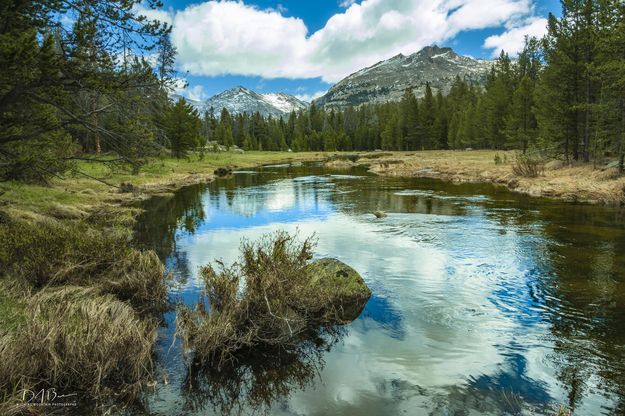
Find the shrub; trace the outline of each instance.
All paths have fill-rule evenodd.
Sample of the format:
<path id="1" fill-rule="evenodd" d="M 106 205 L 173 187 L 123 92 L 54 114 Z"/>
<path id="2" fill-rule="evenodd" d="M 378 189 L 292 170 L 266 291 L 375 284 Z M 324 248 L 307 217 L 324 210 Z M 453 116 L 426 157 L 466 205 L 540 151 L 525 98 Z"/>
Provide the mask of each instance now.
<path id="1" fill-rule="evenodd" d="M 524 177 L 533 178 L 541 176 L 544 174 L 545 164 L 541 157 L 534 156 L 527 154 L 518 153 L 515 158 L 512 168 L 515 175 Z"/>
<path id="2" fill-rule="evenodd" d="M 195 310 L 180 306 L 178 314 L 177 329 L 187 349 L 193 349 L 198 360 L 220 367 L 232 360 L 237 352 L 255 347 L 271 347 L 294 348 L 305 338 L 325 327 L 341 323 L 341 313 L 333 309 L 342 307 L 336 296 L 336 288 L 331 281 L 324 285 L 314 278 L 309 262 L 315 242 L 309 238 L 300 243 L 296 237 L 283 232 L 265 236 L 256 243 L 244 241 L 241 248 L 242 256 L 238 262 L 228 268 L 220 262 L 217 270 L 210 265 L 201 270 L 210 311 L 206 310 L 202 301 Z M 367 300 L 370 294 L 363 282 L 361 287 L 357 288 L 344 284 L 344 293 L 352 300 Z M 355 291 L 361 289 L 360 294 Z"/>
<path id="3" fill-rule="evenodd" d="M 122 300 L 128 300 L 141 309 L 146 309 L 163 303 L 166 295 L 166 286 L 163 278 L 164 268 L 157 256 L 151 252 L 143 252 L 135 249 L 131 246 L 128 234 L 114 229 L 104 230 L 93 228 L 80 221 L 64 221 L 60 223 L 52 220 L 46 221 L 28 222 L 20 220 L 12 220 L 0 225 L 0 277 L 26 284 L 36 291 L 48 286 L 57 286 L 66 284 L 96 286 L 104 292 L 114 294 Z"/>

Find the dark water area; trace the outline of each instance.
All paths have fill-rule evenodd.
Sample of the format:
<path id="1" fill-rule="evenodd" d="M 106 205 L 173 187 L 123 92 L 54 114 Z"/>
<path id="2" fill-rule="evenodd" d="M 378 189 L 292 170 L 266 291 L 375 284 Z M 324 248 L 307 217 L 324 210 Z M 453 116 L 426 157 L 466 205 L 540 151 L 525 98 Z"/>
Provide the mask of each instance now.
<path id="1" fill-rule="evenodd" d="M 159 370 L 168 374 L 168 384 L 161 383 L 147 398 L 147 413 L 162 415 L 250 414 L 266 412 L 277 415 L 408 415 L 545 414 L 559 404 L 573 409 L 576 415 L 625 414 L 625 213 L 622 209 L 570 204 L 520 195 L 490 185 L 452 184 L 435 180 L 375 177 L 360 169 L 336 172 L 314 165 L 300 167 L 276 166 L 238 172 L 232 178 L 181 189 L 174 198 L 151 199 L 137 229 L 137 238 L 145 247 L 156 250 L 173 276 L 171 301 L 194 305 L 203 297 L 198 268 L 218 258 L 229 264 L 238 257 L 240 241 L 278 230 L 297 231 L 302 238 L 315 233 L 318 257 L 335 257 L 357 269 L 374 293 L 358 319 L 319 340 L 311 340 L 295 352 L 257 351 L 232 369 L 220 371 L 190 367 L 175 334 L 175 311 L 168 312 L 158 341 Z M 370 213 L 380 209 L 389 215 L 379 220 Z"/>

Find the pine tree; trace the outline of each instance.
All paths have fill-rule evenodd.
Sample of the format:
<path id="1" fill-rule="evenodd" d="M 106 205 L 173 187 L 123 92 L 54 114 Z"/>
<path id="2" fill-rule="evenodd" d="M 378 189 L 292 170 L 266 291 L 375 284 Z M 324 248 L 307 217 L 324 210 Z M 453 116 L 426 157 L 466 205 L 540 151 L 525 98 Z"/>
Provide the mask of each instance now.
<path id="1" fill-rule="evenodd" d="M 169 87 L 171 84 L 175 75 L 175 63 L 177 51 L 175 47 L 172 44 L 168 33 L 161 37 L 157 42 L 157 70 L 160 83 L 165 88 Z"/>
<path id="2" fill-rule="evenodd" d="M 419 115 L 423 133 L 423 148 L 432 148 L 432 143 L 435 143 L 434 134 L 434 125 L 436 118 L 436 107 L 431 87 L 429 83 L 426 84 L 425 94 L 420 106 Z"/>
<path id="3" fill-rule="evenodd" d="M 400 128 L 403 139 L 398 147 L 395 148 L 398 150 L 410 150 L 421 149 L 423 145 L 423 136 L 421 126 L 419 120 L 419 105 L 417 100 L 412 91 L 408 90 L 407 89 L 399 105 L 401 117 L 400 121 Z"/>
<path id="4" fill-rule="evenodd" d="M 513 96 L 512 104 L 508 115 L 506 118 L 506 134 L 508 138 L 508 147 L 518 149 L 522 149 L 525 154 L 529 145 L 535 143 L 537 135 L 537 124 L 533 109 L 534 105 L 534 84 L 529 75 L 525 75 L 521 80 Z"/>
<path id="5" fill-rule="evenodd" d="M 383 150 L 397 150 L 397 144 L 402 141 L 402 136 L 398 119 L 397 115 L 393 114 L 388 120 L 383 131 L 381 135 L 381 146 Z"/>
<path id="6" fill-rule="evenodd" d="M 550 14 L 547 34 L 543 43 L 546 66 L 542 72 L 537 90 L 537 116 L 541 135 L 547 142 L 545 146 L 558 148 L 567 159 L 588 159 L 590 152 L 591 108 L 596 98 L 592 78 L 592 64 L 594 53 L 594 2 L 590 0 L 562 0 L 563 13 L 560 19 Z"/>
<path id="7" fill-rule="evenodd" d="M 178 158 L 186 157 L 188 151 L 198 146 L 200 142 L 201 122 L 196 110 L 183 99 L 181 97 L 169 110 L 164 121 L 165 129 L 171 145 L 172 154 Z"/>
<path id="8" fill-rule="evenodd" d="M 619 173 L 625 173 L 625 4 L 616 0 L 607 0 L 600 2 L 600 13 L 601 31 L 598 36 L 597 53 L 600 63 L 596 66 L 601 85 L 599 102 L 595 111 L 600 112 L 598 127 L 598 131 L 606 150 L 613 152 L 618 158 Z"/>

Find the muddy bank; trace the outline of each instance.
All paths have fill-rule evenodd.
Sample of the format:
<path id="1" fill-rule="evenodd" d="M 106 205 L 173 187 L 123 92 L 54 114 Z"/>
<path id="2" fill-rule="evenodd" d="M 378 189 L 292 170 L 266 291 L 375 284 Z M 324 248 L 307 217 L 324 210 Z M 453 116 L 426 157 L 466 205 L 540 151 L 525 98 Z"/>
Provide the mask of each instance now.
<path id="1" fill-rule="evenodd" d="M 546 197 L 560 199 L 572 202 L 583 202 L 597 204 L 625 205 L 625 177 L 619 176 L 615 169 L 595 169 L 590 165 L 567 166 L 556 161 L 547 163 L 543 175 L 535 178 L 527 178 L 513 174 L 512 164 L 514 159 L 514 152 L 476 151 L 426 151 L 422 152 L 401 152 L 387 153 L 380 157 L 375 154 L 362 154 L 355 164 L 368 166 L 370 172 L 379 175 L 405 177 L 418 177 L 440 179 L 458 183 L 468 182 L 479 183 L 490 183 L 504 186 L 513 191 L 539 197 Z M 500 155 L 501 161 L 499 165 L 495 163 L 495 155 Z"/>

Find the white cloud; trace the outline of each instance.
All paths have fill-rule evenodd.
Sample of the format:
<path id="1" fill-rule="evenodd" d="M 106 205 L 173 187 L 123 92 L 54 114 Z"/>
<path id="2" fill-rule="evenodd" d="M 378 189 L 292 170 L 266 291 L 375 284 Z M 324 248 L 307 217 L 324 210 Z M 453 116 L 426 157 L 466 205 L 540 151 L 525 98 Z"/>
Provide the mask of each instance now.
<path id="1" fill-rule="evenodd" d="M 534 17 L 508 28 L 505 32 L 499 35 L 494 35 L 487 38 L 484 43 L 483 48 L 493 50 L 493 56 L 498 56 L 502 49 L 503 50 L 514 56 L 521 52 L 524 46 L 526 36 L 539 38 L 546 34 L 547 28 L 547 19 Z"/>
<path id="2" fill-rule="evenodd" d="M 339 1 L 339 6 L 344 8 L 348 8 L 349 7 L 357 1 L 355 0 L 343 0 Z"/>
<path id="3" fill-rule="evenodd" d="M 321 90 L 323 91 L 318 91 L 314 93 L 310 94 L 296 94 L 295 97 L 302 101 L 310 103 L 311 102 L 315 99 L 320 97 L 324 95 L 327 91 L 328 90 Z"/>
<path id="4" fill-rule="evenodd" d="M 284 16 L 279 10 L 258 8 L 239 1 L 222 0 L 206 2 L 189 6 L 171 17 L 173 24 L 172 40 L 178 49 L 181 69 L 196 75 L 212 76 L 230 74 L 276 78 L 321 78 L 327 82 L 335 82 L 353 72 L 400 53 L 410 54 L 429 44 L 447 42 L 462 31 L 491 27 L 508 26 L 532 16 L 534 0 L 364 0 L 360 2 L 342 2 L 348 9 L 331 17 L 323 28 L 311 34 L 302 19 Z"/>
<path id="5" fill-rule="evenodd" d="M 206 92 L 205 94 L 204 87 L 201 85 L 195 85 L 192 87 L 190 87 L 186 89 L 186 95 L 189 99 L 199 101 L 203 101 L 207 99 Z"/>
<path id="6" fill-rule="evenodd" d="M 171 88 L 172 92 L 173 92 L 180 95 L 186 95 L 186 92 L 188 88 L 188 82 L 183 78 L 174 78 L 172 81 Z"/>

